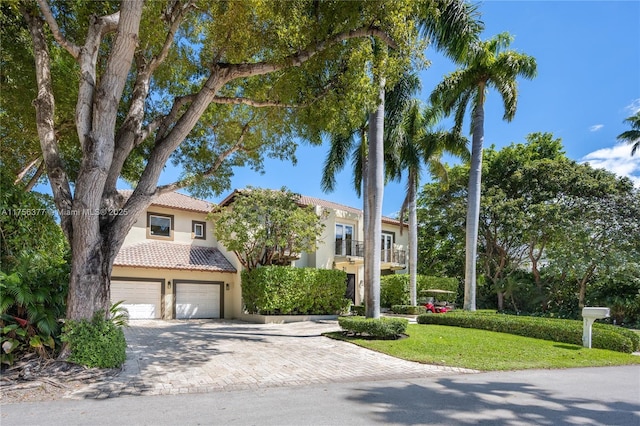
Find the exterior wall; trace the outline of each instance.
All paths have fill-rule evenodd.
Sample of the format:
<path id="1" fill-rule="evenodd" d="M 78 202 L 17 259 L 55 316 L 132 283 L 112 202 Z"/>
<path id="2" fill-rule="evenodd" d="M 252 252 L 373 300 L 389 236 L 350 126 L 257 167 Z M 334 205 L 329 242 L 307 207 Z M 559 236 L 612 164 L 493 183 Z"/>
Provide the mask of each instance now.
<path id="1" fill-rule="evenodd" d="M 364 268 L 362 259 L 354 258 L 351 263 L 341 257 L 336 264 L 335 247 L 335 232 L 336 224 L 351 225 L 354 231 L 353 240 L 364 241 L 364 226 L 362 214 L 357 214 L 341 210 L 327 209 L 316 205 L 316 212 L 323 220 L 325 227 L 319 239 L 319 243 L 315 252 L 303 254 L 300 259 L 292 263 L 294 267 L 314 267 L 324 269 L 335 269 L 342 270 L 349 274 L 355 274 L 356 296 L 356 304 L 362 304 L 364 300 Z M 382 230 L 394 234 L 394 247 L 401 250 L 408 251 L 408 230 L 404 229 L 400 236 L 400 227 L 392 224 L 382 223 Z M 407 273 L 407 268 L 394 273 Z"/>
<path id="2" fill-rule="evenodd" d="M 396 270 L 395 273 L 401 274 L 408 273 L 408 262 L 409 238 L 408 234 L 409 232 L 408 228 L 402 229 L 402 235 L 400 235 L 400 228 L 399 226 L 386 223 L 382 223 L 382 231 L 385 232 L 394 234 L 394 247 L 400 250 L 404 250 L 406 254 L 406 262 L 407 268 L 400 270 Z"/>
<path id="3" fill-rule="evenodd" d="M 240 299 L 240 296 L 236 296 L 240 288 L 239 273 L 230 273 L 160 269 L 127 267 L 113 266 L 112 277 L 125 278 L 137 278 L 160 279 L 164 279 L 164 287 L 163 292 L 164 296 L 163 305 L 164 319 L 173 319 L 174 309 L 173 285 L 175 280 L 200 281 L 224 282 L 224 311 L 221 316 L 228 319 L 237 317 L 234 311 L 234 302 Z"/>
<path id="4" fill-rule="evenodd" d="M 152 240 L 161 241 L 170 241 L 181 244 L 189 244 L 193 245 L 215 247 L 216 243 L 212 233 L 213 223 L 206 221 L 206 214 L 155 206 L 152 205 L 142 214 L 137 219 L 124 241 L 124 245 L 129 245 Z M 148 238 L 147 231 L 147 212 L 173 216 L 173 239 L 154 237 Z M 192 231 L 192 221 L 206 222 L 205 239 L 194 238 Z"/>
<path id="5" fill-rule="evenodd" d="M 234 319 L 238 319 L 243 312 L 243 308 L 241 282 L 241 271 L 244 269 L 234 252 L 228 250 L 221 244 L 211 236 L 214 245 L 234 267 L 239 272 L 235 273 L 226 273 L 229 277 L 226 282 L 230 284 L 229 290 L 225 291 L 225 295 L 230 297 L 225 299 L 225 318 Z M 214 225 L 210 222 L 208 223 L 212 225 Z"/>

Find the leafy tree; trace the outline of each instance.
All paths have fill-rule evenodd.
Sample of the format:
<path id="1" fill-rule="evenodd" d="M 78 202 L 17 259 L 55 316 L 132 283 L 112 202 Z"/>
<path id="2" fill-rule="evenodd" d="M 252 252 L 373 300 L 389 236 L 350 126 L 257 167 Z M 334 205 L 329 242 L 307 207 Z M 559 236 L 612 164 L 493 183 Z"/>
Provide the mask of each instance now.
<path id="1" fill-rule="evenodd" d="M 568 212 L 571 219 L 564 231 L 571 238 L 555 240 L 549 249 L 550 264 L 548 268 L 563 280 L 576 283 L 575 289 L 578 294 L 578 308 L 584 308 L 588 286 L 594 279 L 599 271 L 613 271 L 622 269 L 640 258 L 640 193 L 629 179 L 617 177 L 611 173 L 600 169 L 594 170 L 587 166 L 578 166 L 575 171 L 580 173 L 580 189 L 583 194 L 564 197 L 560 202 Z"/>
<path id="2" fill-rule="evenodd" d="M 437 10 L 440 2 L 384 1 L 324 2 L 256 2 L 248 0 L 230 2 L 185 0 L 168 3 L 136 1 L 83 3 L 41 0 L 17 3 L 28 30 L 31 50 L 35 63 L 34 87 L 37 132 L 56 207 L 61 213 L 61 226 L 71 245 L 72 257 L 67 316 L 71 319 L 91 319 L 99 310 L 108 311 L 110 273 L 114 259 L 136 217 L 160 194 L 184 187 L 199 195 L 226 190 L 234 166 L 260 167 L 265 154 L 286 159 L 293 153 L 294 134 L 319 143 L 321 131 L 342 127 L 360 117 L 362 109 L 373 110 L 378 103 L 378 88 L 370 84 L 371 68 L 366 65 L 376 62 L 376 75 L 384 75 L 391 85 L 421 50 L 416 22 L 423 9 Z M 77 173 L 65 161 L 58 123 L 70 121 L 77 132 Z M 56 92 L 55 81 L 60 75 L 53 63 L 63 56 L 73 64 L 72 73 L 77 76 L 77 91 Z M 174 182 L 158 185 L 159 176 L 168 161 L 184 166 L 185 174 Z M 375 59 L 371 38 L 391 47 L 383 61 Z M 120 178 L 128 180 L 135 189 L 126 201 L 115 188 Z M 93 215 L 95 211 L 127 211 L 126 215 Z M 72 98 L 73 113 L 66 112 L 64 95 Z"/>
<path id="3" fill-rule="evenodd" d="M 474 44 L 459 61 L 463 68 L 448 75 L 434 90 L 430 98 L 434 105 L 442 107 L 447 115 L 455 111 L 455 131 L 460 132 L 466 110 L 471 104 L 472 112 L 472 144 L 468 196 L 466 240 L 465 283 L 464 310 L 476 310 L 476 265 L 480 204 L 482 164 L 482 151 L 484 136 L 484 105 L 487 88 L 495 88 L 503 99 L 505 111 L 504 120 L 511 121 L 515 115 L 517 102 L 517 77 L 532 78 L 536 75 L 536 63 L 534 58 L 508 49 L 513 38 L 507 33 L 502 33 L 488 40 Z"/>
<path id="4" fill-rule="evenodd" d="M 527 144 L 513 144 L 498 151 L 491 149 L 486 150 L 483 174 L 482 204 L 479 219 L 479 254 L 483 275 L 493 294 L 498 296 L 498 307 L 503 309 L 505 300 L 515 309 L 529 311 L 553 311 L 571 317 L 588 294 L 588 286 L 596 281 L 600 275 L 615 276 L 622 266 L 633 264 L 638 255 L 638 193 L 627 179 L 622 179 L 602 170 L 595 170 L 587 164 L 579 164 L 566 158 L 560 141 L 549 134 L 538 133 L 527 136 Z M 421 261 L 424 273 L 457 273 L 463 247 L 464 205 L 466 201 L 465 181 L 469 173 L 465 164 L 449 170 L 449 187 L 444 189 L 435 184 L 425 185 L 420 201 Z"/>
<path id="5" fill-rule="evenodd" d="M 632 149 L 631 153 L 632 157 L 640 147 L 640 110 L 632 116 L 624 120 L 624 122 L 630 125 L 632 129 L 624 132 L 617 136 L 617 140 L 618 139 L 632 145 Z"/>
<path id="6" fill-rule="evenodd" d="M 315 251 L 318 239 L 324 227 L 312 206 L 302 207 L 297 204 L 299 196 L 284 188 L 278 191 L 250 187 L 236 193 L 230 206 L 220 207 L 210 216 L 214 222 L 215 236 L 227 249 L 234 252 L 241 263 L 246 269 L 251 270 L 259 266 L 274 265 L 288 265 L 302 253 Z"/>

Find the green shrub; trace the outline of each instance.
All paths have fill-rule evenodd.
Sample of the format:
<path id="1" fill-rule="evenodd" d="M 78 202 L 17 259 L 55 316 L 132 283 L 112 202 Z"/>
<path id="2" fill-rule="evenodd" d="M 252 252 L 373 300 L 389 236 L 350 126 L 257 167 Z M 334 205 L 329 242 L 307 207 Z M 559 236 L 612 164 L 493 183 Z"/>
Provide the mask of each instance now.
<path id="1" fill-rule="evenodd" d="M 345 298 L 346 288 L 346 273 L 342 271 L 310 268 L 301 268 L 277 266 L 268 266 L 242 272 L 242 297 L 247 311 L 252 314 L 281 315 L 297 314 L 304 315 L 318 315 L 335 314 L 345 311 L 351 301 Z"/>
<path id="2" fill-rule="evenodd" d="M 364 316 L 365 314 L 365 306 L 363 305 L 354 305 L 352 306 L 351 307 L 351 313 L 357 316 Z"/>
<path id="3" fill-rule="evenodd" d="M 408 324 L 408 320 L 403 318 L 394 318 L 384 317 L 376 319 L 360 317 L 341 317 L 337 319 L 339 324 L 343 331 L 361 335 L 365 334 L 372 337 L 387 339 L 395 339 L 406 332 Z"/>
<path id="4" fill-rule="evenodd" d="M 112 368 L 121 366 L 126 361 L 126 342 L 122 328 L 117 326 L 110 320 L 104 319 L 104 312 L 97 312 L 91 321 L 83 320 L 78 321 L 72 320 L 67 320 L 63 328 L 62 341 L 68 344 L 71 352 L 69 357 L 69 361 L 89 367 Z"/>
<path id="5" fill-rule="evenodd" d="M 22 252 L 18 258 L 15 272 L 10 274 L 0 271 L 0 344 L 2 348 L 0 352 L 0 363 L 11 365 L 27 353 L 34 352 L 44 358 L 54 358 L 61 347 L 59 337 L 60 332 L 59 319 L 64 317 L 65 309 L 65 301 L 68 285 L 68 265 L 54 256 L 47 257 L 40 254 Z"/>
<path id="6" fill-rule="evenodd" d="M 391 308 L 394 313 L 399 314 L 416 315 L 425 314 L 426 310 L 424 306 L 401 305 L 393 305 Z"/>
<path id="7" fill-rule="evenodd" d="M 422 324 L 434 324 L 487 330 L 577 345 L 582 345 L 582 339 L 583 325 L 581 321 L 534 317 L 527 317 L 497 314 L 478 314 L 466 312 L 452 312 L 445 315 L 424 314 L 417 317 L 417 323 Z M 631 336 L 634 332 L 618 327 L 595 323 L 592 332 L 592 347 L 630 353 L 638 349 L 640 343 L 637 336 Z"/>

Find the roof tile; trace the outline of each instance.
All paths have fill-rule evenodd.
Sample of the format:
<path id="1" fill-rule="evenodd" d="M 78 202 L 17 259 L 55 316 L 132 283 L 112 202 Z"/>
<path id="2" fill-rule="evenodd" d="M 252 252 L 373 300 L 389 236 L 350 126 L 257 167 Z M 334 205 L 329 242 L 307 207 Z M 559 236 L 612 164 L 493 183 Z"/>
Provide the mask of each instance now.
<path id="1" fill-rule="evenodd" d="M 114 266 L 122 266 L 203 271 L 226 272 L 236 272 L 235 268 L 218 249 L 211 247 L 206 247 L 168 242 L 152 241 L 122 247 L 115 259 Z"/>

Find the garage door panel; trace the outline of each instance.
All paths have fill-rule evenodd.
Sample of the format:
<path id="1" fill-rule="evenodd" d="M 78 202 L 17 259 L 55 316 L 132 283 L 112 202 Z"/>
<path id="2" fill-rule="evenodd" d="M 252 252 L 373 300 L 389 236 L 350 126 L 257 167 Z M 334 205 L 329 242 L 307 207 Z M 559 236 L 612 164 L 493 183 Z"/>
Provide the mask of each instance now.
<path id="1" fill-rule="evenodd" d="M 214 318 L 220 318 L 220 308 L 221 304 L 220 298 L 221 284 L 179 283 L 176 286 L 176 318 L 181 319 Z"/>
<path id="2" fill-rule="evenodd" d="M 162 283 L 154 281 L 111 281 L 111 303 L 123 301 L 121 306 L 129 312 L 129 319 L 157 319 L 161 318 L 161 306 L 162 300 L 161 289 Z"/>

